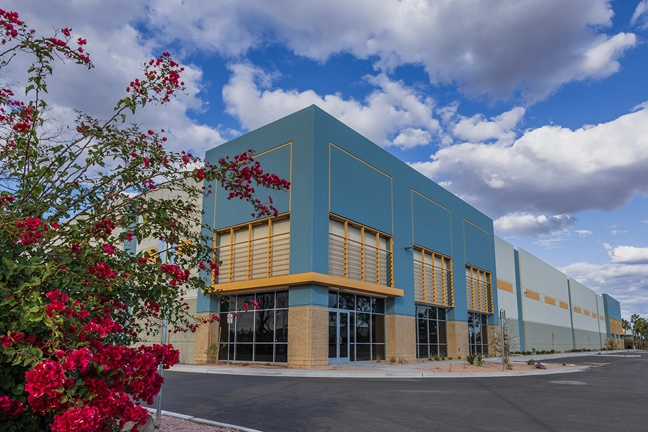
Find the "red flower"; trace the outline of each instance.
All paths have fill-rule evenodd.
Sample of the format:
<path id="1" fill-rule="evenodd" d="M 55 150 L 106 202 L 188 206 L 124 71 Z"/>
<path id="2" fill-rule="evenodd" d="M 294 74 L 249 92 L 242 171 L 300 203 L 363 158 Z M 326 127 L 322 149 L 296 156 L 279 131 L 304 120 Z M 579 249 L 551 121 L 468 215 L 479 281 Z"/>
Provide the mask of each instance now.
<path id="1" fill-rule="evenodd" d="M 67 28 L 63 28 L 61 31 L 66 37 L 70 37 L 71 33 L 71 30 L 73 29 Z"/>
<path id="2" fill-rule="evenodd" d="M 109 255 L 113 255 L 115 254 L 115 250 L 112 246 L 108 244 L 104 244 L 103 246 L 103 250 Z"/>

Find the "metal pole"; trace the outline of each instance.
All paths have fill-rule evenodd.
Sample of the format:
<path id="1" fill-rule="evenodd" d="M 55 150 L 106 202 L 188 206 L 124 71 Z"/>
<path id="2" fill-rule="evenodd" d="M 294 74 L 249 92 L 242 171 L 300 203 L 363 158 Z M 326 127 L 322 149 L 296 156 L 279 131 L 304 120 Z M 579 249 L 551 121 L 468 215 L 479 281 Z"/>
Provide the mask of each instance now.
<path id="1" fill-rule="evenodd" d="M 552 331 L 552 351 L 556 352 L 555 351 L 554 333 Z"/>
<path id="2" fill-rule="evenodd" d="M 506 349 L 504 329 L 505 311 L 506 310 L 501 309 L 500 312 L 500 321 L 501 343 L 502 365 L 502 371 L 506 371 Z"/>
<path id="3" fill-rule="evenodd" d="M 162 384 L 158 397 L 158 402 L 156 412 L 156 420 L 161 421 L 162 399 L 162 392 L 163 386 Z M 164 346 L 167 342 L 167 320 L 165 316 L 162 325 L 162 343 Z M 160 364 L 158 373 L 163 377 L 164 375 L 164 370 L 162 364 Z"/>

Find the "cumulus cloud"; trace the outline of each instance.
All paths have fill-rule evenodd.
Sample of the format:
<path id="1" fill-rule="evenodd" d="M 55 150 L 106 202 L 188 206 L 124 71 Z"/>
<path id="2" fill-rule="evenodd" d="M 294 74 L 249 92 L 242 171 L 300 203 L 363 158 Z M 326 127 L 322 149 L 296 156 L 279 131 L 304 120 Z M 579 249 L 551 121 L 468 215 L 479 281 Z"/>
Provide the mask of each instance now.
<path id="1" fill-rule="evenodd" d="M 509 146 L 486 143 L 465 143 L 447 146 L 430 156 L 432 160 L 410 164 L 418 170 L 487 213 L 497 216 L 513 212 L 556 215 L 571 214 L 590 209 L 612 210 L 624 204 L 636 193 L 648 193 L 648 178 L 645 167 L 648 163 L 648 108 L 643 108 L 607 122 L 574 130 L 553 125 L 527 130 Z"/>
<path id="2" fill-rule="evenodd" d="M 136 24 L 148 18 L 146 4 L 122 0 L 107 2 L 92 1 L 71 3 L 58 0 L 43 2 L 21 2 L 10 0 L 3 8 L 19 11 L 22 19 L 30 26 L 45 34 L 51 34 L 54 28 L 72 27 L 74 37 L 82 37 L 88 40 L 87 49 L 96 67 L 89 71 L 73 64 L 56 64 L 54 74 L 49 80 L 49 92 L 46 97 L 51 110 L 49 117 L 62 124 L 71 124 L 76 115 L 74 108 L 96 117 L 106 119 L 113 114 L 112 108 L 120 98 L 126 95 L 125 89 L 130 81 L 142 75 L 141 67 L 144 62 L 161 54 L 164 49 L 158 42 L 143 38 Z M 174 150 L 186 149 L 201 155 L 205 150 L 226 141 L 218 129 L 196 123 L 190 116 L 191 111 L 200 112 L 205 109 L 205 104 L 200 95 L 203 77 L 201 69 L 194 65 L 186 64 L 183 79 L 187 87 L 187 94 L 180 95 L 164 108 L 150 105 L 136 114 L 131 120 L 152 129 L 166 129 L 168 147 Z M 21 86 L 27 85 L 25 71 L 28 65 L 22 58 L 16 58 L 12 64 L 6 79 Z"/>
<path id="3" fill-rule="evenodd" d="M 632 265 L 626 265 L 622 263 L 612 262 L 604 264 L 595 264 L 584 262 L 578 262 L 559 269 L 566 274 L 591 288 L 600 294 L 606 293 L 620 301 L 623 315 L 627 317 L 634 313 L 644 316 L 648 315 L 648 265 L 644 264 Z"/>
<path id="4" fill-rule="evenodd" d="M 574 230 L 574 234 L 575 233 L 580 237 L 588 237 L 592 235 L 593 234 L 591 231 L 587 230 Z"/>
<path id="5" fill-rule="evenodd" d="M 461 116 L 450 127 L 452 134 L 459 139 L 471 142 L 482 142 L 496 139 L 499 144 L 510 144 L 514 139 L 516 135 L 514 129 L 522 119 L 525 113 L 525 109 L 521 107 L 516 107 L 487 121 L 483 115 L 477 114 L 469 118 Z"/>
<path id="6" fill-rule="evenodd" d="M 427 144 L 440 130 L 439 121 L 433 117 L 434 102 L 432 98 L 420 95 L 416 90 L 407 86 L 403 82 L 391 80 L 386 74 L 364 77 L 365 82 L 375 88 L 362 102 L 351 98 L 346 99 L 340 94 L 326 95 L 322 96 L 311 90 L 302 91 L 273 88 L 272 83 L 277 74 L 271 74 L 247 62 L 229 65 L 232 75 L 223 90 L 223 99 L 226 104 L 226 112 L 237 118 L 246 129 L 253 129 L 259 127 L 305 107 L 315 104 L 379 145 L 386 146 L 392 145 L 404 148 Z M 395 134 L 394 140 L 389 138 Z"/>
<path id="7" fill-rule="evenodd" d="M 630 22 L 631 26 L 635 26 L 636 24 L 639 28 L 644 29 L 648 29 L 648 0 L 642 0 L 637 6 L 633 15 Z"/>
<path id="8" fill-rule="evenodd" d="M 630 264 L 648 264 L 648 247 L 618 246 L 608 251 L 611 263 Z"/>
<path id="9" fill-rule="evenodd" d="M 572 227 L 576 224 L 577 219 L 568 215 L 544 216 L 546 215 L 534 216 L 528 213 L 513 213 L 502 216 L 494 221 L 495 231 L 512 234 L 519 234 L 528 235 L 534 237 L 545 235 L 556 234 Z"/>
<path id="10" fill-rule="evenodd" d="M 458 83 L 465 92 L 472 94 L 489 94 L 494 97 L 508 97 L 512 92 L 521 91 L 530 99 L 543 98 L 561 85 L 570 81 L 604 77 L 619 69 L 618 58 L 637 43 L 634 34 L 607 34 L 603 32 L 611 26 L 614 13 L 608 0 L 527 0 L 489 0 L 434 2 L 417 0 L 391 1 L 333 0 L 304 2 L 297 8 L 292 0 L 265 2 L 239 0 L 179 2 L 175 0 L 147 0 L 150 15 L 144 24 L 161 37 L 180 40 L 186 47 L 215 51 L 227 56 L 239 57 L 254 49 L 274 43 L 283 44 L 298 55 L 321 61 L 339 53 L 349 53 L 357 58 L 374 60 L 377 68 L 389 72 L 401 64 L 423 65 L 432 83 Z"/>

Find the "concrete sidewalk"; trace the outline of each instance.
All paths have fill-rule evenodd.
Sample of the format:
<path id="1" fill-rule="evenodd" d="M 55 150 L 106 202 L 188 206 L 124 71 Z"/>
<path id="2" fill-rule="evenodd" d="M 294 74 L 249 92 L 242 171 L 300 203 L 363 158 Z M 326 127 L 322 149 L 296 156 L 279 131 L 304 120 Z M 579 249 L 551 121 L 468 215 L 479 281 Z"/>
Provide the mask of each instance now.
<path id="1" fill-rule="evenodd" d="M 419 368 L 433 366 L 456 365 L 460 366 L 466 364 L 466 359 L 457 360 L 435 361 L 420 363 L 390 364 L 384 361 L 380 363 L 372 362 L 360 362 L 346 363 L 337 365 L 340 369 L 319 368 L 307 369 L 267 368 L 250 366 L 202 365 L 176 365 L 169 371 L 182 372 L 220 374 L 254 376 L 274 376 L 316 378 L 405 378 L 435 378 L 490 377 L 544 375 L 576 372 L 589 369 L 589 366 L 576 366 L 559 369 L 538 369 L 530 371 L 515 371 L 475 373 L 444 373 L 423 371 Z M 511 365 L 523 364 L 530 359 L 541 361 L 559 359 L 563 358 L 568 359 L 587 356 L 600 355 L 602 359 L 607 355 L 640 357 L 639 351 L 600 351 L 536 355 L 528 356 L 515 355 L 511 357 Z M 495 363 L 501 362 L 501 358 L 485 358 L 484 362 Z"/>

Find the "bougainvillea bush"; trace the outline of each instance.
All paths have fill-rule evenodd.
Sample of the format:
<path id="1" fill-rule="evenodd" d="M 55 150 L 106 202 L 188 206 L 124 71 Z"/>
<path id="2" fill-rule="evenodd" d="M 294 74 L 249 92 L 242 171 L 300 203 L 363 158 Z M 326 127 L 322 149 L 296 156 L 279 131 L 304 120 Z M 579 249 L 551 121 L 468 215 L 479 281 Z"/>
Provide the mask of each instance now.
<path id="1" fill-rule="evenodd" d="M 143 425 L 148 415 L 139 403 L 151 403 L 164 381 L 157 371 L 160 365 L 166 368 L 178 362 L 178 352 L 169 345 L 143 346 L 137 342 L 153 330 L 149 323 L 164 316 L 173 327 L 194 331 L 199 324 L 188 314 L 181 295 L 192 288 L 208 292 L 210 276 L 219 270 L 204 236 L 210 231 L 201 225 L 201 198 L 218 183 L 229 191 L 230 198 L 249 200 L 254 216 L 276 216 L 276 209 L 256 198 L 255 190 L 284 190 L 289 183 L 262 170 L 250 151 L 210 166 L 187 152 L 176 153 L 166 150 L 164 131 L 146 130 L 128 121 L 145 104 L 164 104 L 185 87 L 181 77 L 183 69 L 167 52 L 143 65 L 143 75 L 124 85 L 124 94 L 103 121 L 79 112 L 73 125 L 52 124 L 47 118 L 47 80 L 59 62 L 75 63 L 88 69 L 93 67 L 85 39 L 74 37 L 71 28 L 58 29 L 50 36 L 41 36 L 24 24 L 17 13 L 0 10 L 0 73 L 18 57 L 29 60 L 26 88 L 0 87 L 0 430 L 42 430 L 65 431 L 119 430 L 128 421 Z M 136 254 L 124 245 L 145 238 L 157 238 L 168 247 L 158 255 Z"/>

